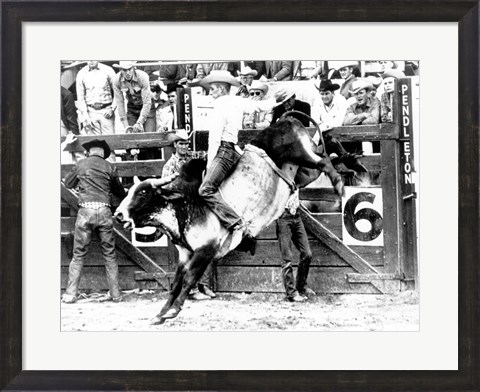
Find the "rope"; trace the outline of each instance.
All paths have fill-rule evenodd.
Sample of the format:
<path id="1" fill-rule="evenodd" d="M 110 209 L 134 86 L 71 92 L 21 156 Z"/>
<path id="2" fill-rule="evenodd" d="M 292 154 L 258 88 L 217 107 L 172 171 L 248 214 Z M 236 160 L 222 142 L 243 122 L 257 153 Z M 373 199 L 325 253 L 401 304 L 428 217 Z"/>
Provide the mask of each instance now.
<path id="1" fill-rule="evenodd" d="M 293 180 L 289 179 L 284 172 L 280 169 L 278 167 L 273 161 L 266 153 L 264 150 L 250 144 L 247 144 L 243 150 L 255 153 L 265 160 L 268 164 L 275 172 L 275 173 L 285 181 L 290 188 L 291 188 L 292 192 L 296 190 L 297 188 Z"/>

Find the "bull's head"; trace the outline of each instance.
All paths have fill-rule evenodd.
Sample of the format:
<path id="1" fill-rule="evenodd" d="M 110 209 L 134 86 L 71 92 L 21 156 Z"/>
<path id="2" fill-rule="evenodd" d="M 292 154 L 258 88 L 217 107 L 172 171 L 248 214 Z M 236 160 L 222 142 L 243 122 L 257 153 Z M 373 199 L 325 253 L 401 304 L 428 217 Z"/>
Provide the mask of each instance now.
<path id="1" fill-rule="evenodd" d="M 159 218 L 162 212 L 169 207 L 168 204 L 169 199 L 177 197 L 174 193 L 162 188 L 173 181 L 179 174 L 175 174 L 157 179 L 150 179 L 143 181 L 138 180 L 138 178 L 134 177 L 134 184 L 129 190 L 127 195 L 116 210 L 115 215 L 118 221 L 124 223 L 125 228 L 133 227 L 158 226 L 162 224 Z"/>

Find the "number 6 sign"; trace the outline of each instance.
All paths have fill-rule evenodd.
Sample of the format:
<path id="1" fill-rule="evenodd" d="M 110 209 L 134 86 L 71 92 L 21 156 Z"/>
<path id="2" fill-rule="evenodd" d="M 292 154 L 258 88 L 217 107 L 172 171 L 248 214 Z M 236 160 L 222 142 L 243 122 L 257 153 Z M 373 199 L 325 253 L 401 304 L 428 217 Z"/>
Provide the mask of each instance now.
<path id="1" fill-rule="evenodd" d="M 345 187 L 345 195 L 342 201 L 342 209 L 343 217 L 342 224 L 343 244 L 348 245 L 379 246 L 383 246 L 383 219 L 382 214 L 383 210 L 382 189 L 377 188 Z"/>

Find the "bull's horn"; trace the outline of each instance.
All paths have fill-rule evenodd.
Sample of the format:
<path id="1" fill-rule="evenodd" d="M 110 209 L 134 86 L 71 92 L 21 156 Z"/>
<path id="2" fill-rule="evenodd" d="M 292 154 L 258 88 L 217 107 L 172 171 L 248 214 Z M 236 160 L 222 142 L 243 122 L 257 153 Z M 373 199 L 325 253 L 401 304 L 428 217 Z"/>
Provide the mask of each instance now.
<path id="1" fill-rule="evenodd" d="M 137 177 L 139 176 L 134 176 L 133 178 L 134 182 L 134 186 L 135 185 L 141 182 L 139 178 Z"/>
<path id="2" fill-rule="evenodd" d="M 151 183 L 154 188 L 158 187 L 162 187 L 162 186 L 167 184 L 173 181 L 179 175 L 178 173 L 174 173 L 174 174 L 157 179 L 151 179 Z"/>

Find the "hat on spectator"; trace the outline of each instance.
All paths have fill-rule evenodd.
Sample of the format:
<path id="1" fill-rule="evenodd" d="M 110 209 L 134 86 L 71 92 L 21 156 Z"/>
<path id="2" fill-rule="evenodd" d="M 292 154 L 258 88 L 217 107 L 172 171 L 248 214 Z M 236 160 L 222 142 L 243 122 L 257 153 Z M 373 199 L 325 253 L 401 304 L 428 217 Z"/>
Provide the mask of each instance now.
<path id="1" fill-rule="evenodd" d="M 136 66 L 137 63 L 138 62 L 129 60 L 130 61 L 119 61 L 119 63 L 113 64 L 113 67 L 119 68 L 125 70 L 131 69 L 132 67 Z"/>
<path id="2" fill-rule="evenodd" d="M 368 91 L 372 90 L 374 87 L 372 83 L 368 80 L 363 78 L 359 78 L 352 83 L 352 90 L 349 91 L 353 94 L 357 94 L 360 90 L 364 89 Z"/>
<path id="3" fill-rule="evenodd" d="M 183 89 L 185 87 L 181 85 L 176 83 L 168 83 L 166 87 L 166 93 L 169 94 L 173 92 L 177 92 L 175 91 L 179 88 Z"/>
<path id="4" fill-rule="evenodd" d="M 83 65 L 87 63 L 87 61 L 73 61 L 69 63 L 66 62 L 62 62 L 62 64 L 61 69 L 64 70 L 70 69 L 75 67 L 78 66 Z"/>
<path id="5" fill-rule="evenodd" d="M 240 85 L 239 81 L 231 75 L 228 71 L 222 70 L 212 70 L 209 75 L 202 79 L 200 83 L 202 86 L 207 85 L 209 85 L 213 83 L 224 83 L 239 87 Z"/>
<path id="6" fill-rule="evenodd" d="M 384 78 L 392 77 L 397 79 L 400 78 L 404 78 L 405 76 L 404 72 L 401 71 L 396 69 L 392 69 L 386 71 L 381 74 L 381 78 L 386 79 Z"/>
<path id="7" fill-rule="evenodd" d="M 334 83 L 329 79 L 324 79 L 323 81 L 322 79 L 318 87 L 316 83 L 315 86 L 320 92 L 325 91 L 330 91 L 332 92 L 337 90 L 341 87 L 338 84 Z"/>
<path id="8" fill-rule="evenodd" d="M 269 88 L 266 84 L 261 82 L 257 80 L 254 80 L 250 86 L 247 86 L 248 91 L 255 90 L 261 90 L 265 94 L 267 93 Z"/>
<path id="9" fill-rule="evenodd" d="M 337 70 L 339 70 L 346 67 L 358 67 L 358 62 L 356 61 L 338 61 L 334 63 L 334 64 Z"/>
<path id="10" fill-rule="evenodd" d="M 275 101 L 276 99 L 276 105 L 274 106 L 278 106 L 282 104 L 291 98 L 295 96 L 295 92 L 287 90 L 288 89 L 281 89 L 277 91 L 276 91 L 274 95 Z"/>
<path id="11" fill-rule="evenodd" d="M 177 129 L 175 133 L 171 138 L 171 141 L 172 143 L 179 140 L 188 141 L 189 137 L 188 132 L 184 129 Z"/>
<path id="12" fill-rule="evenodd" d="M 248 66 L 241 68 L 241 70 L 237 71 L 238 75 L 241 76 L 245 76 L 250 75 L 254 77 L 257 76 L 258 72 L 255 70 L 254 70 Z"/>
<path id="13" fill-rule="evenodd" d="M 375 88 L 377 88 L 381 85 L 382 81 L 383 80 L 379 77 L 375 76 L 369 76 L 365 78 L 372 83 Z"/>
<path id="14" fill-rule="evenodd" d="M 89 141 L 82 144 L 82 147 L 87 151 L 88 151 L 93 147 L 99 147 L 103 149 L 104 151 L 104 158 L 106 158 L 110 156 L 111 152 L 111 150 L 109 146 L 105 140 L 95 139 Z"/>

